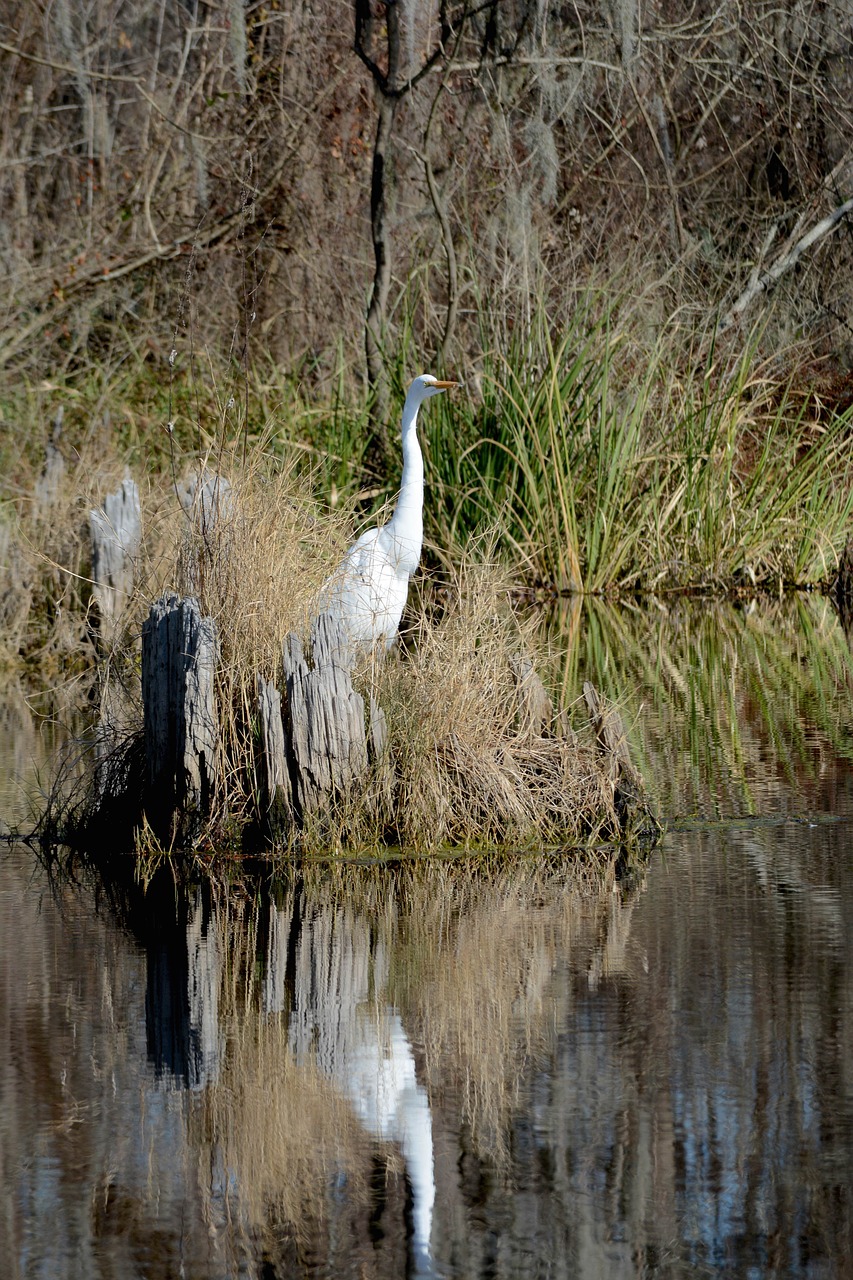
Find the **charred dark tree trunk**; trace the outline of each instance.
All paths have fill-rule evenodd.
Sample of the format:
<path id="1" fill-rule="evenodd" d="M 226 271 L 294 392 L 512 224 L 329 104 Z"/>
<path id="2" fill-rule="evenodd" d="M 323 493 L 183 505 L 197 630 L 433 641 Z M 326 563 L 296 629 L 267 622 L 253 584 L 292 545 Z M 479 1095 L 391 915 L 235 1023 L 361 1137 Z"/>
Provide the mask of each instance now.
<path id="1" fill-rule="evenodd" d="M 190 829 L 209 812 L 220 773 L 220 731 L 215 695 L 215 677 L 219 648 L 214 619 L 202 616 L 197 600 L 166 594 L 154 603 L 142 630 L 142 687 L 146 772 L 144 792 L 144 811 L 160 840 Z"/>
<path id="2" fill-rule="evenodd" d="M 392 233 L 390 207 L 394 183 L 392 145 L 397 105 L 435 65 L 447 56 L 446 49 L 452 31 L 445 0 L 439 5 L 439 35 L 435 45 L 416 71 L 411 73 L 405 65 L 400 0 L 385 0 L 383 24 L 375 22 L 372 0 L 354 0 L 355 33 L 354 49 L 373 79 L 378 109 L 371 178 L 371 232 L 374 257 L 374 273 L 365 326 L 365 351 L 368 383 L 373 399 L 371 413 L 373 426 L 383 451 L 387 451 L 390 398 L 387 353 L 387 306 L 392 276 Z"/>
<path id="3" fill-rule="evenodd" d="M 385 332 L 391 277 L 391 249 L 388 210 L 390 148 L 396 105 L 396 98 L 379 94 L 377 131 L 374 146 L 371 183 L 371 229 L 374 257 L 374 273 L 365 326 L 365 349 L 368 382 L 373 395 L 372 417 L 383 451 L 387 451 L 390 410 L 390 393 L 387 363 L 385 359 Z"/>

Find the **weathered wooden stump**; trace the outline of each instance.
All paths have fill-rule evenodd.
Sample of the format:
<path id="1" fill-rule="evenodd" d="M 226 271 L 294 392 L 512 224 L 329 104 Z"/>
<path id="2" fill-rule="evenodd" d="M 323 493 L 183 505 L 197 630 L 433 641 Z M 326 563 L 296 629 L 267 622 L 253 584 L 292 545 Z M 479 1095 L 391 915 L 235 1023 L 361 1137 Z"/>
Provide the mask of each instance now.
<path id="1" fill-rule="evenodd" d="M 217 578 L 227 571 L 233 555 L 234 541 L 236 535 L 234 525 L 236 506 L 234 491 L 227 479 L 203 468 L 178 487 L 178 497 L 187 517 L 184 542 L 179 561 L 180 573 L 191 593 L 204 594 L 211 577 Z"/>
<path id="2" fill-rule="evenodd" d="M 61 404 L 57 411 L 46 448 L 43 468 L 35 487 L 36 507 L 42 516 L 57 500 L 65 479 L 66 471 L 65 461 L 59 445 L 62 433 L 64 411 Z"/>
<path id="3" fill-rule="evenodd" d="M 516 681 L 517 723 L 520 732 L 540 737 L 550 731 L 554 718 L 554 710 L 552 702 L 530 658 L 521 654 L 512 654 L 509 658 L 509 664 Z"/>
<path id="4" fill-rule="evenodd" d="M 90 529 L 92 549 L 93 594 L 98 607 L 102 633 L 108 644 L 115 635 L 118 620 L 132 592 L 136 559 L 141 541 L 141 508 L 138 487 L 128 474 L 117 492 L 107 495 L 102 507 L 90 510 Z"/>
<path id="5" fill-rule="evenodd" d="M 220 772 L 220 735 L 214 688 L 219 649 L 215 624 L 212 618 L 202 616 L 197 600 L 166 594 L 153 604 L 142 630 L 142 686 L 146 771 L 144 808 L 158 836 L 178 824 L 192 823 L 209 811 Z"/>
<path id="6" fill-rule="evenodd" d="M 287 752 L 282 711 L 282 701 L 280 692 L 272 683 L 258 675 L 257 680 L 258 708 L 260 732 L 260 773 L 263 825 L 273 833 L 285 831 L 292 827 L 294 818 L 291 797 L 291 784 L 287 761 Z"/>
<path id="7" fill-rule="evenodd" d="M 215 472 L 202 468 L 179 486 L 178 491 L 179 501 L 190 518 L 193 525 L 203 534 L 210 533 L 233 515 L 234 497 L 230 481 Z"/>
<path id="8" fill-rule="evenodd" d="M 301 640 L 291 632 L 283 644 L 283 660 L 287 697 L 289 738 L 294 781 L 294 802 L 299 819 L 303 822 L 333 797 L 343 795 L 366 774 L 369 765 L 368 728 L 364 700 L 354 688 L 352 680 L 354 653 L 344 628 L 330 615 L 322 614 L 313 621 L 311 629 L 311 655 L 313 666 L 309 665 Z M 374 750 L 379 743 L 384 744 L 384 717 L 371 698 Z"/>

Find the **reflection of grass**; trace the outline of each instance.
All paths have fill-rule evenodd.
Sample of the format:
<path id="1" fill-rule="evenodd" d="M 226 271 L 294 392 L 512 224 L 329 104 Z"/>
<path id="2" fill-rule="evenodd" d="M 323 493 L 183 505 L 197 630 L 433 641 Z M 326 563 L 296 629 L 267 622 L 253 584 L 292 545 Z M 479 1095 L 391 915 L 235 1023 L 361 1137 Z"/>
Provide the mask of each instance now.
<path id="1" fill-rule="evenodd" d="M 335 975 L 330 990 L 313 994 L 346 1043 L 346 1019 L 355 1015 L 342 997 L 362 973 L 370 976 L 369 1008 L 379 1014 L 389 1003 L 399 1011 L 431 1104 L 434 1133 L 465 1123 L 479 1157 L 501 1165 L 512 1160 L 512 1134 L 520 1093 L 534 1063 L 550 1063 L 571 1002 L 568 994 L 574 974 L 609 976 L 636 962 L 629 949 L 631 915 L 640 887 L 614 893 L 614 862 L 569 869 L 563 860 L 516 856 L 508 859 L 412 860 L 381 867 L 340 863 L 302 868 L 292 944 L 296 958 L 293 1000 L 305 1002 L 310 994 L 297 988 L 315 969 L 299 961 L 300 949 L 312 943 L 301 931 L 303 921 L 310 922 L 309 935 L 324 938 L 323 975 Z M 340 1091 L 348 1062 L 338 1062 L 338 1089 L 316 1069 L 295 1064 L 283 1023 L 257 1015 L 263 957 L 257 954 L 257 932 L 251 918 L 231 920 L 227 945 L 233 977 L 223 976 L 219 1010 L 229 1030 L 225 1069 L 206 1097 L 201 1136 L 213 1153 L 218 1145 L 236 1177 L 241 1207 L 257 1223 L 271 1210 L 293 1230 L 309 1199 L 311 1215 L 298 1239 L 321 1228 L 324 1211 L 323 1182 L 330 1172 L 343 1167 L 356 1204 L 364 1195 L 364 1137 Z M 290 875 L 286 872 L 284 898 L 295 907 Z"/>
<path id="2" fill-rule="evenodd" d="M 368 1179 L 363 1138 L 346 1099 L 312 1066 L 297 1066 L 288 1045 L 287 1028 L 277 1019 L 265 1020 L 231 1009 L 229 1047 L 221 1079 L 204 1092 L 201 1109 L 194 1113 L 201 1168 L 215 1169 L 220 1163 L 229 1172 L 230 1214 L 251 1232 L 274 1223 L 274 1239 L 291 1241 L 298 1256 L 310 1255 L 312 1244 L 328 1232 L 329 1190 L 336 1174 L 346 1176 L 348 1202 L 367 1213 Z M 232 941 L 245 946 L 247 937 L 232 933 Z"/>
<path id="3" fill-rule="evenodd" d="M 841 760 L 853 759 L 847 698 L 851 679 L 851 657 L 845 635 L 829 602 L 824 597 L 800 595 L 744 608 L 718 602 L 684 600 L 642 608 L 620 608 L 589 600 L 575 644 L 568 646 L 562 682 L 568 696 L 585 677 L 599 683 L 625 708 L 630 728 L 632 708 L 638 711 L 631 735 L 645 777 L 660 799 L 664 812 L 755 812 L 760 806 L 785 807 L 819 801 L 819 780 Z M 577 630 L 575 618 L 557 617 L 557 629 Z"/>

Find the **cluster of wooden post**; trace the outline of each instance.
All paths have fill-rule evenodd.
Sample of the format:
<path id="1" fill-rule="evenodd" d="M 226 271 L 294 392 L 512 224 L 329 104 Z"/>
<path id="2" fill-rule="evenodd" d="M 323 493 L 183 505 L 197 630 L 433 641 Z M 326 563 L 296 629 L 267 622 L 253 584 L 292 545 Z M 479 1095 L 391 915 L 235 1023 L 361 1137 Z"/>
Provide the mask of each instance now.
<path id="1" fill-rule="evenodd" d="M 371 695 L 366 701 L 353 685 L 354 652 L 344 631 L 335 619 L 324 613 L 312 623 L 309 652 L 296 634 L 288 634 L 281 649 L 284 692 L 260 676 L 256 682 L 262 815 L 266 826 L 277 834 L 298 831 L 336 797 L 346 794 L 366 777 L 372 761 L 385 750 L 387 731 L 384 714 Z M 146 773 L 146 813 L 155 831 L 185 830 L 207 813 L 223 771 L 215 688 L 218 643 L 213 619 L 201 615 L 196 599 L 165 595 L 152 605 L 142 633 L 142 689 L 144 709 Z M 642 831 L 643 824 L 654 823 L 645 800 L 642 780 L 631 762 L 622 721 L 587 681 L 583 692 L 612 792 L 622 837 L 656 838 L 659 831 Z M 515 659 L 519 727 L 535 734 L 548 733 L 555 720 L 552 704 L 529 659 Z"/>
<path id="2" fill-rule="evenodd" d="M 269 680 L 256 679 L 263 813 L 267 825 L 279 832 L 302 825 L 334 796 L 345 793 L 366 775 L 371 759 L 385 747 L 385 719 L 374 699 L 366 701 L 353 686 L 352 673 L 355 655 L 340 624 L 328 615 L 319 615 L 311 627 L 310 657 L 296 634 L 286 636 L 281 657 L 286 696 Z M 142 630 L 142 684 L 146 767 L 145 814 L 158 833 L 189 824 L 208 813 L 224 768 L 214 682 L 219 649 L 214 619 L 202 616 L 197 600 L 168 594 L 154 602 Z"/>

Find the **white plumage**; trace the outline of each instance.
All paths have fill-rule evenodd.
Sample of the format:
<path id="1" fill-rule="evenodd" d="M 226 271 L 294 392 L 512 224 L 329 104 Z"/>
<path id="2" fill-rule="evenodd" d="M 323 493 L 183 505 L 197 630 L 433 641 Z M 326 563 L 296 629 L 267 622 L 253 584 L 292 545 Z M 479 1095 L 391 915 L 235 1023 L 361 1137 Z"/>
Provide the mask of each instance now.
<path id="1" fill-rule="evenodd" d="M 392 518 L 384 526 L 367 530 L 349 549 L 339 569 L 324 586 L 321 596 L 321 609 L 340 621 L 353 644 L 369 646 L 382 641 L 387 649 L 393 644 L 407 599 L 409 580 L 419 564 L 423 535 L 423 511 L 424 479 L 423 459 L 417 435 L 418 412 L 424 400 L 460 384 L 450 381 L 440 381 L 426 373 L 416 378 L 409 388 L 402 414 L 402 441 L 403 467 L 400 492 Z"/>

